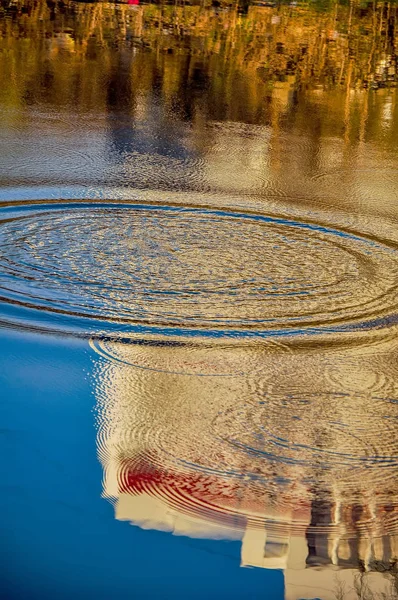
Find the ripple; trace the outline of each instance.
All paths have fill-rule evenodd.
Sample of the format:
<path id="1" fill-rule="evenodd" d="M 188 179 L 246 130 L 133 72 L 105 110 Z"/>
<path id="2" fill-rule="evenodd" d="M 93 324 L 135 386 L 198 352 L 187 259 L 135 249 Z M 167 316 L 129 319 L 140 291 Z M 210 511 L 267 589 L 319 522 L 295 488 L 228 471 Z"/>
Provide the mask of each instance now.
<path id="1" fill-rule="evenodd" d="M 248 528 L 267 533 L 267 540 L 283 542 L 296 535 L 309 543 L 312 535 L 325 542 L 331 553 L 330 561 L 338 561 L 338 549 L 343 555 L 345 545 L 361 547 L 362 560 L 376 559 L 378 543 L 385 536 L 398 536 L 398 497 L 397 493 L 398 445 L 396 435 L 398 420 L 398 399 L 387 395 L 388 387 L 375 385 L 373 379 L 354 392 L 327 392 L 328 374 L 318 383 L 317 378 L 326 357 L 336 372 L 341 366 L 343 355 L 325 351 L 286 352 L 283 347 L 265 351 L 260 343 L 245 356 L 240 347 L 227 347 L 227 360 L 231 365 L 241 363 L 241 371 L 226 377 L 199 377 L 208 347 L 190 348 L 188 353 L 190 366 L 197 360 L 198 369 L 188 372 L 155 369 L 157 355 L 159 367 L 172 368 L 173 362 L 165 364 L 170 346 L 138 344 L 138 356 L 142 353 L 142 363 L 152 368 L 138 368 L 131 360 L 136 345 L 108 342 L 112 356 L 103 355 L 96 367 L 96 393 L 98 404 L 98 453 L 104 468 L 104 495 L 115 502 L 116 516 L 146 528 L 162 529 L 181 535 L 243 540 Z M 366 374 L 369 356 L 357 357 L 357 370 L 352 386 L 356 386 L 361 363 Z M 214 348 L 210 353 L 218 364 L 226 347 L 221 344 L 217 360 Z M 376 357 L 387 364 L 383 346 Z M 357 349 L 347 353 L 353 365 Z M 185 350 L 182 345 L 177 347 L 176 357 Z M 149 347 L 150 363 L 144 357 Z M 335 378 L 341 386 L 343 378 Z"/>
<path id="2" fill-rule="evenodd" d="M 164 507 L 163 512 L 170 514 L 173 510 L 177 516 L 189 518 L 184 531 L 174 532 L 194 537 L 215 537 L 209 533 L 209 524 L 227 529 L 222 537 L 231 539 L 241 537 L 249 525 L 251 529 L 266 530 L 268 537 L 279 538 L 294 536 L 310 536 L 316 534 L 326 539 L 335 538 L 349 540 L 361 538 L 377 539 L 385 535 L 398 536 L 398 501 L 396 493 L 373 502 L 363 494 L 354 498 L 334 495 L 332 490 L 320 490 L 309 492 L 305 488 L 289 483 L 271 489 L 252 481 L 227 478 L 214 474 L 188 471 L 163 462 L 154 454 L 142 454 L 118 459 L 116 463 L 117 495 L 118 499 L 128 496 L 143 497 L 145 502 L 150 498 L 156 498 Z M 146 523 L 152 528 L 158 528 L 154 523 L 158 515 L 152 512 L 153 506 L 149 505 L 146 514 Z M 133 502 L 129 517 L 133 522 L 140 520 Z M 200 524 L 192 529 L 192 520 L 199 520 Z M 311 514 L 317 516 L 318 522 L 311 522 Z"/>
<path id="3" fill-rule="evenodd" d="M 15 181 L 32 183 L 35 179 L 46 180 L 56 180 L 62 185 L 71 177 L 83 176 L 88 172 L 101 172 L 101 163 L 98 159 L 98 148 L 94 148 L 97 141 L 90 127 L 90 121 L 79 116 L 72 117 L 66 113 L 49 111 L 45 113 L 32 110 L 27 114 L 23 111 L 8 111 L 0 110 L 6 126 L 1 131 L 2 142 L 8 149 L 3 159 L 1 176 L 3 185 Z M 26 143 L 26 138 L 35 139 L 35 145 Z M 87 137 L 90 137 L 91 147 L 87 145 Z M 86 131 L 85 135 L 81 135 L 82 130 Z"/>
<path id="4" fill-rule="evenodd" d="M 71 330 L 86 334 L 116 331 L 221 337 L 238 335 L 275 336 L 357 331 L 394 323 L 397 302 L 398 256 L 395 246 L 373 238 L 315 223 L 269 215 L 185 206 L 102 202 L 88 203 L 77 202 L 64 203 L 13 204 L 2 207 L 0 223 L 0 288 L 2 321 L 9 323 L 62 331 Z"/>
<path id="5" fill-rule="evenodd" d="M 221 344 L 197 344 L 158 340 L 129 340 L 122 343 L 104 339 L 90 339 L 90 345 L 99 355 L 112 362 L 152 371 L 191 376 L 219 376 L 234 377 L 257 373 L 263 371 L 264 365 L 260 358 L 270 353 L 277 351 L 289 352 L 290 348 L 275 340 L 271 340 L 262 345 L 261 352 L 257 346 L 248 345 L 239 347 L 235 345 L 230 346 Z M 166 348 L 166 352 L 161 350 Z"/>
<path id="6" fill-rule="evenodd" d="M 325 179 L 326 181 L 335 178 L 353 178 L 353 173 L 358 180 L 361 177 L 367 177 L 367 176 L 376 181 L 381 180 L 385 186 L 389 184 L 396 183 L 397 174 L 395 169 L 393 167 L 379 168 L 375 169 L 374 167 L 365 168 L 357 166 L 353 172 L 347 168 L 342 168 L 340 167 L 317 173 L 310 178 L 313 180 L 318 180 Z"/>
<path id="7" fill-rule="evenodd" d="M 395 436 L 398 423 L 397 401 L 383 398 L 344 394 L 303 394 L 297 395 L 273 395 L 255 404 L 247 402 L 243 405 L 234 407 L 225 413 L 217 416 L 213 424 L 216 434 L 229 444 L 255 457 L 262 456 L 272 460 L 280 460 L 285 462 L 324 470 L 328 474 L 333 468 L 333 477 L 337 479 L 347 477 L 347 470 L 356 469 L 358 473 L 374 469 L 382 477 L 387 477 L 389 469 L 393 469 L 394 477 L 398 466 L 398 441 Z"/>

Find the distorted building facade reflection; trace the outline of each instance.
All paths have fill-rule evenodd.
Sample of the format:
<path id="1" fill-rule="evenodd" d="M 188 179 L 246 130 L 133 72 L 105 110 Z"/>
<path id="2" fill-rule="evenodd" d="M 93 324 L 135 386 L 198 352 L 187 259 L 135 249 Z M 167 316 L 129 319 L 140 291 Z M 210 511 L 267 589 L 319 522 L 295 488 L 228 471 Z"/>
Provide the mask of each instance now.
<path id="1" fill-rule="evenodd" d="M 281 569 L 285 572 L 285 600 L 320 597 L 329 600 L 345 585 L 345 598 L 356 598 L 353 585 L 363 571 L 368 586 L 375 592 L 386 592 L 391 584 L 398 556 L 397 421 L 397 351 L 391 341 L 365 349 L 353 347 L 332 350 L 293 348 L 280 344 L 244 345 L 172 344 L 165 342 L 118 343 L 93 341 L 92 345 L 102 357 L 96 367 L 96 384 L 99 456 L 104 469 L 104 496 L 115 503 L 115 517 L 138 526 L 193 537 L 241 541 L 241 566 Z"/>

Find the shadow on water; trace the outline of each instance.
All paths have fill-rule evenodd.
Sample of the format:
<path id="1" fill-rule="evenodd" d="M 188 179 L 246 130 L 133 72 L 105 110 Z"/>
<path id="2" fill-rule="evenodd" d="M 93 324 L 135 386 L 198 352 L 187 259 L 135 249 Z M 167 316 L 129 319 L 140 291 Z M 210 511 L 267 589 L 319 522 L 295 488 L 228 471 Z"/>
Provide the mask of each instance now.
<path id="1" fill-rule="evenodd" d="M 78 343 L 90 348 L 89 382 L 94 394 L 98 462 L 96 476 L 104 497 L 114 506 L 116 520 L 106 521 L 112 538 L 120 520 L 140 527 L 122 534 L 147 546 L 152 539 L 183 564 L 185 552 L 171 538 L 149 537 L 160 530 L 186 539 L 225 542 L 240 548 L 225 578 L 232 584 L 235 570 L 244 573 L 247 597 L 265 597 L 255 578 L 276 570 L 283 574 L 286 600 L 320 597 L 324 600 L 396 598 L 398 547 L 398 379 L 397 364 L 398 246 L 396 193 L 398 188 L 397 39 L 396 3 L 268 3 L 193 5 L 92 3 L 0 1 L 0 324 L 25 336 L 35 331 L 39 361 L 32 351 L 33 380 L 46 370 L 45 334 L 57 334 L 67 372 Z M 22 407 L 37 384 L 17 384 L 21 369 L 7 359 L 6 386 L 15 385 Z M 125 597 L 126 585 L 136 586 L 139 597 L 147 597 L 139 574 L 132 568 L 121 582 L 112 582 L 114 597 Z M 46 386 L 59 386 L 59 397 L 85 401 L 52 372 Z M 175 597 L 180 575 L 177 566 L 164 588 L 164 597 Z M 82 574 L 80 588 L 96 594 L 101 586 Z M 80 479 L 85 480 L 87 447 L 82 445 L 81 466 L 73 459 Z M 92 443 L 93 429 L 86 435 L 81 413 L 72 427 Z M 166 570 L 135 556 L 147 575 Z M 31 597 L 50 597 L 37 582 Z M 25 430 L 37 430 L 34 415 L 24 421 Z M 29 452 L 21 442 L 21 464 L 29 464 Z M 209 586 L 205 597 L 220 597 L 220 590 Z M 20 419 L 10 407 L 10 428 Z M 191 581 L 186 596 L 199 597 Z M 87 485 L 93 497 L 98 491 L 89 477 Z M 100 571 L 108 558 L 101 554 L 97 560 Z M 246 597 L 238 586 L 233 597 Z M 77 491 L 71 502 L 81 506 Z"/>

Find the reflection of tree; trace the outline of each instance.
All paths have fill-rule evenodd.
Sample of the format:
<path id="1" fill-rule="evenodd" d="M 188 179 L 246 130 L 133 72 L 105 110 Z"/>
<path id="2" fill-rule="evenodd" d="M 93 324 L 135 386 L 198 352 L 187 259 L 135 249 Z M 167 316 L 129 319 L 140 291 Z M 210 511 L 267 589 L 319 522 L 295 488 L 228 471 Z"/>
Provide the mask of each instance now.
<path id="1" fill-rule="evenodd" d="M 364 6 L 356 2 L 345 3 L 331 2 L 322 10 L 309 6 L 280 6 L 276 8 L 249 7 L 247 15 L 241 15 L 234 9 L 214 9 L 197 6 L 163 6 L 150 5 L 132 8 L 128 6 L 99 3 L 89 4 L 38 1 L 34 3 L 20 1 L 10 4 L 2 1 L 4 18 L 1 24 L 3 57 L 8 63 L 3 71 L 9 88 L 13 81 L 20 88 L 13 90 L 14 101 L 22 101 L 28 89 L 31 99 L 44 92 L 54 100 L 96 105 L 106 102 L 102 88 L 103 81 L 115 77 L 111 56 L 122 47 L 153 51 L 156 68 L 144 73 L 131 72 L 132 89 L 152 87 L 159 76 L 162 96 L 170 103 L 170 108 L 178 108 L 190 118 L 203 106 L 216 119 L 242 120 L 250 123 L 270 120 L 269 99 L 275 97 L 283 110 L 295 95 L 318 87 L 333 88 L 381 87 L 395 85 L 397 79 L 396 36 L 397 6 L 392 3 L 377 2 Z M 18 78 L 10 77 L 13 63 L 18 66 Z M 20 39 L 28 40 L 21 48 Z M 198 102 L 198 97 L 206 99 L 204 103 Z"/>

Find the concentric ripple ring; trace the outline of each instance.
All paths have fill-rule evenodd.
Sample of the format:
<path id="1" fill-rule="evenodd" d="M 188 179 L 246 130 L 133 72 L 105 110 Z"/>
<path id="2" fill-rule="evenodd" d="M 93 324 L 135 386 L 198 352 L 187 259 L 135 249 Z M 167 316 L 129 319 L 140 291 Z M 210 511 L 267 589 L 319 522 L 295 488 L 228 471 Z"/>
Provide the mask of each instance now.
<path id="1" fill-rule="evenodd" d="M 86 335 L 129 332 L 198 336 L 256 336 L 260 337 L 354 331 L 395 324 L 398 293 L 398 251 L 394 245 L 353 232 L 307 221 L 265 214 L 232 211 L 200 207 L 110 202 L 99 203 L 82 202 L 25 204 L 19 203 L 4 205 L 0 210 L 0 318 L 1 322 L 52 330 L 71 331 Z"/>

